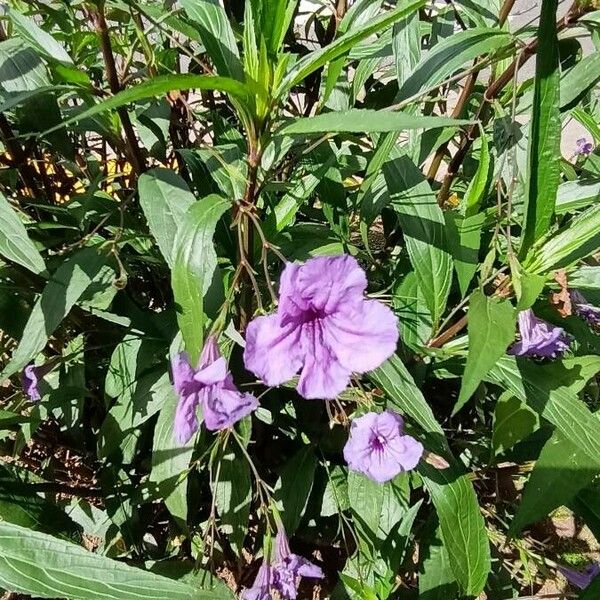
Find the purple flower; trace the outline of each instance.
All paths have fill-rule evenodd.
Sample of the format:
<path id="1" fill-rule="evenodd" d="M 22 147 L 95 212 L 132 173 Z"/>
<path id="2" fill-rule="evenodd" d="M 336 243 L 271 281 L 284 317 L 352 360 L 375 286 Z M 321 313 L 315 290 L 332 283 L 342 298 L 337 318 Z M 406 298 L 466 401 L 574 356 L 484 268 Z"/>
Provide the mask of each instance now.
<path id="1" fill-rule="evenodd" d="M 279 527 L 276 538 L 275 561 L 273 565 L 273 587 L 280 595 L 283 600 L 295 600 L 297 596 L 298 579 L 302 577 L 317 578 L 319 579 L 324 577 L 322 569 L 301 556 L 291 553 L 288 540 L 283 527 Z"/>
<path id="2" fill-rule="evenodd" d="M 228 428 L 257 408 L 259 402 L 252 394 L 239 392 L 233 383 L 233 379 L 227 368 L 226 359 L 221 356 L 215 337 L 211 335 L 206 342 L 201 354 L 197 370 L 191 366 L 187 354 L 183 353 L 176 355 L 172 361 L 172 367 L 174 386 L 179 398 L 175 418 L 174 433 L 180 443 L 186 443 L 199 428 L 196 413 L 198 406 L 202 405 L 205 427 L 212 431 Z"/>
<path id="3" fill-rule="evenodd" d="M 22 386 L 25 393 L 31 402 L 39 402 L 41 399 L 41 393 L 39 389 L 40 382 L 47 373 L 51 370 L 52 366 L 51 364 L 46 364 L 39 366 L 31 364 L 26 366 L 22 373 Z"/>
<path id="4" fill-rule="evenodd" d="M 351 425 L 350 436 L 344 448 L 344 457 L 350 469 L 359 472 L 380 483 L 391 480 L 400 473 L 414 469 L 423 455 L 424 450 L 422 444 L 412 437 L 403 433 L 403 420 L 397 413 L 387 410 L 381 413 L 370 412 L 353 420 Z"/>
<path id="5" fill-rule="evenodd" d="M 575 155 L 584 156 L 589 156 L 593 152 L 594 148 L 594 143 L 588 142 L 586 138 L 581 138 L 576 141 Z"/>
<path id="6" fill-rule="evenodd" d="M 365 299 L 364 294 L 367 284 L 366 275 L 353 257 L 345 256 L 311 258 L 303 265 L 288 263 L 281 276 L 278 310 L 275 314 L 256 318 L 248 326 L 244 359 L 246 368 L 262 379 L 266 385 L 275 386 L 290 380 L 301 370 L 297 391 L 305 398 L 334 398 L 347 387 L 352 372 L 362 373 L 376 368 L 394 353 L 398 338 L 397 319 L 389 308 L 378 301 Z"/>
<path id="7" fill-rule="evenodd" d="M 570 290 L 570 296 L 573 308 L 575 313 L 586 321 L 592 328 L 600 328 L 600 308 L 594 306 L 588 303 L 585 297 L 577 290 Z"/>
<path id="8" fill-rule="evenodd" d="M 241 600 L 271 600 L 271 596 L 270 591 L 273 586 L 273 571 L 271 565 L 267 560 L 263 560 L 252 587 L 245 590 L 241 595 Z"/>
<path id="9" fill-rule="evenodd" d="M 543 358 L 555 358 L 563 354 L 569 347 L 571 340 L 570 336 L 561 328 L 553 325 L 535 316 L 531 308 L 520 312 L 518 316 L 520 340 L 512 345 L 509 350 L 509 354 L 520 356 Z"/>
<path id="10" fill-rule="evenodd" d="M 600 565 L 596 563 L 591 563 L 586 566 L 583 572 L 564 567 L 559 567 L 559 571 L 563 574 L 570 584 L 580 589 L 586 589 L 600 572 Z"/>

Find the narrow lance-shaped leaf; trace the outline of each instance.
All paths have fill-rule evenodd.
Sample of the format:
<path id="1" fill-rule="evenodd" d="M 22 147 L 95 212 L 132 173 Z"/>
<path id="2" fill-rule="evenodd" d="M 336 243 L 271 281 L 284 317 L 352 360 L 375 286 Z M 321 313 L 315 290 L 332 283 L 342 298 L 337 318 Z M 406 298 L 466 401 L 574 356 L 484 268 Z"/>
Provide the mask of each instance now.
<path id="1" fill-rule="evenodd" d="M 410 260 L 417 276 L 418 284 L 422 291 L 435 324 L 443 313 L 449 292 L 453 274 L 451 256 L 447 249 L 444 216 L 429 185 L 420 171 L 408 157 L 394 154 L 390 160 L 384 164 L 383 170 L 392 206 L 397 216 L 404 235 Z"/>
<path id="2" fill-rule="evenodd" d="M 244 77 L 243 67 L 239 55 L 234 33 L 224 9 L 217 0 L 180 0 L 181 5 L 190 18 L 194 20 L 199 28 L 200 36 L 209 56 L 213 61 L 217 71 L 220 75 L 243 81 Z"/>
<path id="3" fill-rule="evenodd" d="M 10 376 L 24 367 L 44 348 L 49 338 L 74 305 L 88 288 L 98 277 L 107 261 L 107 257 L 100 253 L 96 247 L 89 247 L 80 251 L 65 261 L 51 277 L 34 307 L 26 325 L 20 343 L 14 352 L 10 362 L 0 376 L 0 380 Z"/>
<path id="4" fill-rule="evenodd" d="M 477 596 L 483 589 L 490 570 L 490 550 L 484 523 L 474 489 L 458 462 L 451 455 L 442 429 L 418 387 L 398 357 L 394 356 L 369 375 L 376 385 L 384 391 L 388 399 L 388 405 L 416 422 L 424 432 L 424 444 L 427 449 L 442 454 L 450 464 L 448 469 L 438 470 L 422 462 L 418 469 L 430 494 L 438 515 L 443 541 L 448 552 L 451 568 L 461 588 L 466 595 Z"/>
<path id="5" fill-rule="evenodd" d="M 536 56 L 536 72 L 535 76 L 533 112 L 530 128 L 528 156 L 528 168 L 526 202 L 520 256 L 524 257 L 534 242 L 546 235 L 553 217 L 560 174 L 560 149 L 561 123 L 559 107 L 560 101 L 560 81 L 558 43 L 556 27 L 556 16 L 558 0 L 543 0 L 538 31 L 539 46 Z"/>
<path id="6" fill-rule="evenodd" d="M 208 90 L 213 90 L 227 93 L 243 102 L 248 99 L 248 91 L 245 85 L 240 82 L 230 78 L 224 77 L 188 74 L 176 74 L 172 75 L 163 75 L 155 77 L 150 80 L 129 88 L 85 110 L 73 117 L 65 120 L 61 124 L 47 130 L 42 135 L 46 135 L 71 123 L 89 118 L 101 113 L 112 110 L 128 104 L 160 96 L 174 90 L 187 90 L 191 89 Z"/>
<path id="7" fill-rule="evenodd" d="M 342 55 L 354 46 L 360 41 L 388 28 L 395 22 L 412 14 L 425 4 L 424 0 L 417 0 L 405 3 L 393 10 L 385 13 L 371 20 L 369 24 L 356 31 L 352 31 L 342 36 L 337 40 L 324 48 L 312 52 L 297 62 L 283 80 L 276 92 L 275 96 L 279 96 L 301 82 L 309 75 L 332 60 Z"/>
<path id="8" fill-rule="evenodd" d="M 471 297 L 469 308 L 468 334 L 469 340 L 469 350 L 461 387 L 459 397 L 453 411 L 455 414 L 465 404 L 488 372 L 505 352 L 509 345 L 515 339 L 516 315 L 515 311 L 509 300 L 501 300 L 487 296 L 477 290 Z"/>
<path id="9" fill-rule="evenodd" d="M 154 169 L 140 176 L 138 187 L 140 203 L 148 222 L 151 233 L 153 234 L 168 265 L 172 268 L 174 261 L 173 250 L 175 246 L 175 234 L 187 211 L 196 200 L 184 180 L 172 170 L 164 169 Z"/>
<path id="10" fill-rule="evenodd" d="M 204 298 L 210 288 L 217 263 L 217 258 L 212 239 L 218 221 L 231 204 L 230 201 L 216 195 L 210 195 L 193 204 L 185 215 L 177 233 L 173 250 L 172 288 L 177 306 L 177 316 L 179 325 L 187 351 L 193 364 L 197 361 L 203 342 L 203 328 L 205 319 Z"/>
<path id="11" fill-rule="evenodd" d="M 465 120 L 459 120 L 443 117 L 434 117 L 415 115 L 398 111 L 359 109 L 351 109 L 347 111 L 327 113 L 308 118 L 298 118 L 278 131 L 279 135 L 320 134 L 330 132 L 378 132 L 403 131 L 415 129 L 426 129 L 448 127 L 458 127 L 471 123 Z"/>
<path id="12" fill-rule="evenodd" d="M 37 274 L 44 273 L 46 269 L 44 261 L 38 250 L 28 236 L 25 226 L 20 219 L 3 194 L 0 193 L 0 254 L 7 259 L 20 265 Z"/>
<path id="13" fill-rule="evenodd" d="M 3 589 L 42 598 L 67 598 L 71 600 L 162 600 L 224 600 L 223 592 L 204 591 L 182 582 L 166 578 L 90 552 L 77 545 L 9 523 L 0 522 L 0 585 Z"/>

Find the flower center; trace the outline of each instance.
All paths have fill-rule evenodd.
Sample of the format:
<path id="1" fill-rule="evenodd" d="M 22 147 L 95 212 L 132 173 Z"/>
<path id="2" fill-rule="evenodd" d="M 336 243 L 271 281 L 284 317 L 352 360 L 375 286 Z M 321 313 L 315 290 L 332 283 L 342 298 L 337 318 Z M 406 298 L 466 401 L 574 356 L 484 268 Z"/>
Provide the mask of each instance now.
<path id="1" fill-rule="evenodd" d="M 370 445 L 373 451 L 381 452 L 384 450 L 387 443 L 387 439 L 382 435 L 378 433 L 374 433 L 371 438 Z"/>

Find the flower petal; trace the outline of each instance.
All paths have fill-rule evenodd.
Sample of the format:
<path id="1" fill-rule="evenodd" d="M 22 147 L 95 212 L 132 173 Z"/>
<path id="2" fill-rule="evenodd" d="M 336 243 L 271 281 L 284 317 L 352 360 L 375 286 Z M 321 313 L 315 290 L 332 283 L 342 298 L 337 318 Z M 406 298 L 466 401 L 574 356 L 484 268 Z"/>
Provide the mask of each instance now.
<path id="1" fill-rule="evenodd" d="M 291 324 L 281 328 L 278 314 L 259 317 L 249 323 L 246 334 L 246 347 L 244 353 L 244 363 L 247 369 L 262 379 L 269 386 L 276 386 L 290 380 L 302 366 L 302 351 L 300 341 L 300 330 Z"/>
<path id="2" fill-rule="evenodd" d="M 171 360 L 171 367 L 173 378 L 174 387 L 178 395 L 185 394 L 188 389 L 190 384 L 194 384 L 194 371 L 190 364 L 188 354 L 183 352 L 175 355 Z"/>
<path id="3" fill-rule="evenodd" d="M 403 471 L 409 471 L 415 468 L 423 456 L 424 449 L 422 444 L 417 440 L 411 436 L 407 435 L 402 435 L 389 440 L 386 450 L 401 467 Z"/>
<path id="4" fill-rule="evenodd" d="M 363 373 L 377 368 L 395 352 L 398 340 L 398 320 L 389 307 L 375 300 L 364 300 L 359 303 L 348 306 L 323 319 L 323 328 L 324 340 L 334 353 L 340 363 L 347 369 L 353 372 Z"/>
<path id="5" fill-rule="evenodd" d="M 179 443 L 184 444 L 188 442 L 199 427 L 196 411 L 198 406 L 201 402 L 203 393 L 198 391 L 185 395 L 180 395 L 179 401 L 176 410 L 174 422 L 174 436 Z"/>
<path id="6" fill-rule="evenodd" d="M 241 419 L 249 414 L 258 407 L 258 401 L 252 394 L 246 393 L 241 393 L 235 389 L 229 389 L 217 386 L 212 386 L 206 390 L 205 401 L 203 405 L 204 423 L 207 429 L 211 431 L 215 431 L 225 429 L 232 426 Z"/>
<path id="7" fill-rule="evenodd" d="M 219 357 L 213 362 L 196 372 L 193 377 L 195 381 L 204 385 L 213 385 L 224 381 L 227 376 L 227 363 L 224 357 Z"/>
<path id="8" fill-rule="evenodd" d="M 354 258 L 348 255 L 317 257 L 308 260 L 295 274 L 292 287 L 297 296 L 310 301 L 310 305 L 313 309 L 327 313 L 334 311 L 342 300 L 345 304 L 361 301 L 367 285 L 366 274 Z"/>

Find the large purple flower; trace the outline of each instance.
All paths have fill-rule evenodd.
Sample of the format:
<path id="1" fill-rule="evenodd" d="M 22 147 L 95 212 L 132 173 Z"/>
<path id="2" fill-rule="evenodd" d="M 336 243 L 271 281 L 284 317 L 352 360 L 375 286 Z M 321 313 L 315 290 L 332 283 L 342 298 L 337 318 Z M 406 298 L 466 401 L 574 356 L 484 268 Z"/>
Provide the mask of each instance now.
<path id="1" fill-rule="evenodd" d="M 583 295 L 578 290 L 570 290 L 570 296 L 574 312 L 588 323 L 592 328 L 600 328 L 600 308 L 591 305 Z"/>
<path id="2" fill-rule="evenodd" d="M 270 386 L 277 386 L 289 380 L 301 370 L 297 391 L 305 398 L 334 398 L 347 387 L 352 372 L 362 373 L 377 368 L 395 351 L 398 338 L 397 319 L 389 308 L 378 301 L 365 299 L 364 294 L 367 284 L 366 275 L 353 257 L 345 256 L 311 258 L 303 265 L 288 263 L 282 273 L 279 294 L 279 305 L 276 313 L 254 319 L 248 326 L 244 359 L 246 367 Z"/>
<path id="3" fill-rule="evenodd" d="M 245 590 L 241 595 L 241 600 L 271 600 L 271 596 L 270 591 L 273 587 L 273 570 L 269 562 L 265 559 L 260 567 L 252 587 Z"/>
<path id="4" fill-rule="evenodd" d="M 283 600 L 295 600 L 297 597 L 298 582 L 301 577 L 318 578 L 319 579 L 324 577 L 322 569 L 303 557 L 292 553 L 290 549 L 288 539 L 283 527 L 279 527 L 276 537 L 275 560 L 273 567 L 273 587 L 279 594 Z"/>
<path id="5" fill-rule="evenodd" d="M 422 444 L 412 437 L 403 433 L 403 420 L 399 415 L 389 410 L 379 413 L 370 412 L 353 420 L 351 425 L 350 436 L 344 448 L 344 457 L 350 469 L 359 472 L 380 483 L 391 480 L 400 473 L 414 469 L 422 457 L 424 450 Z"/>
<path id="6" fill-rule="evenodd" d="M 519 313 L 518 317 L 520 340 L 512 345 L 509 350 L 509 354 L 521 356 L 543 358 L 555 358 L 563 354 L 569 347 L 571 340 L 570 336 L 561 328 L 553 325 L 535 316 L 530 308 Z"/>
<path id="7" fill-rule="evenodd" d="M 191 367 L 187 354 L 183 353 L 176 355 L 172 361 L 172 367 L 174 386 L 179 398 L 175 418 L 174 433 L 180 443 L 186 443 L 199 427 L 196 413 L 198 406 L 202 405 L 205 427 L 212 431 L 228 428 L 257 408 L 259 402 L 252 394 L 239 392 L 235 386 L 231 375 L 228 370 L 225 358 L 221 356 L 215 337 L 211 336 L 206 342 L 200 357 L 197 369 Z"/>
<path id="8" fill-rule="evenodd" d="M 560 572 L 563 574 L 570 584 L 580 589 L 586 589 L 591 583 L 600 573 L 600 565 L 597 563 L 591 563 L 582 571 L 577 571 L 564 567 L 559 567 Z"/>

